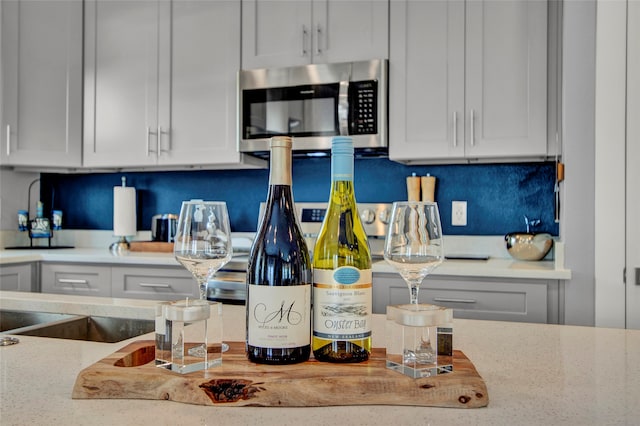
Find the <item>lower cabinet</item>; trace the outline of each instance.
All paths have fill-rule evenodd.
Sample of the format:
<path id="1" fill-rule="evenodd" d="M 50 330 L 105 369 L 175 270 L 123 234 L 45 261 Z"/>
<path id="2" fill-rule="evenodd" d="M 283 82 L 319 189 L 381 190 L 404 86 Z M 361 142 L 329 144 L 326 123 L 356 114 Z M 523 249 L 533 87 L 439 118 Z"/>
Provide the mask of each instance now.
<path id="1" fill-rule="evenodd" d="M 420 303 L 426 303 L 453 308 L 455 318 L 544 323 L 560 323 L 559 300 L 559 281 L 553 280 L 518 279 L 449 277 L 445 278 L 433 276 L 428 276 L 420 287 L 419 296 Z M 392 274 L 375 274 L 373 281 L 373 313 L 385 314 L 387 305 L 405 304 L 409 302 L 409 292 L 407 284 L 399 276 Z"/>
<path id="2" fill-rule="evenodd" d="M 111 273 L 112 283 L 112 297 L 160 300 L 175 300 L 187 298 L 199 299 L 199 292 L 197 283 L 191 274 L 183 268 L 163 267 L 119 267 L 112 267 Z"/>
<path id="3" fill-rule="evenodd" d="M 38 284 L 36 263 L 28 262 L 30 263 L 6 265 L 0 266 L 0 290 L 7 291 L 15 291 L 34 292 L 38 291 Z"/>
<path id="4" fill-rule="evenodd" d="M 72 294 L 90 296 L 111 296 L 111 268 L 108 266 L 89 264 L 51 263 L 41 263 L 41 293 Z"/>
<path id="5" fill-rule="evenodd" d="M 41 267 L 41 292 L 46 293 L 71 294 L 123 298 L 162 300 L 176 300 L 188 297 L 195 299 L 199 298 L 198 286 L 192 275 L 182 267 L 162 266 L 129 266 L 94 264 L 60 263 L 42 262 Z"/>

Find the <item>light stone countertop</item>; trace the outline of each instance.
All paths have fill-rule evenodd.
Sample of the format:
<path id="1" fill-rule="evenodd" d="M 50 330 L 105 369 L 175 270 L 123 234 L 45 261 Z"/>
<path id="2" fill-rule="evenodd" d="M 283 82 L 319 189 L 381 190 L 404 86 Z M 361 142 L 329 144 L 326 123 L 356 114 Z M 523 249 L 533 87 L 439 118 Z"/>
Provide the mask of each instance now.
<path id="1" fill-rule="evenodd" d="M 564 243 L 556 241 L 550 254 L 542 261 L 516 261 L 508 255 L 503 236 L 445 236 L 445 247 L 447 255 L 476 255 L 489 256 L 489 260 L 447 260 L 431 274 L 435 276 L 459 276 L 483 278 L 504 278 L 554 280 L 571 280 L 572 271 L 564 266 Z M 62 230 L 55 234 L 52 244 L 74 246 L 74 249 L 56 249 L 12 250 L 0 249 L 0 266 L 35 261 L 104 264 L 137 266 L 180 266 L 171 253 L 135 252 L 125 252 L 121 254 L 114 254 L 107 248 L 115 239 L 110 231 L 80 230 Z M 0 231 L 0 247 L 30 245 L 25 233 L 14 231 Z M 234 249 L 247 253 L 254 237 L 254 233 L 236 232 L 232 235 Z M 372 268 L 374 273 L 398 273 L 384 261 L 376 261 Z M 236 257 L 224 268 L 244 267 L 245 258 Z M 150 231 L 138 231 L 135 241 L 150 241 Z M 384 240 L 375 239 L 371 243 L 373 249 L 380 250 Z"/>
<path id="2" fill-rule="evenodd" d="M 353 424 L 391 425 L 636 425 L 640 416 L 640 331 L 556 325 L 498 322 L 454 319 L 454 348 L 463 351 L 474 364 L 488 386 L 489 407 L 476 409 L 389 406 L 357 406 L 305 408 L 197 406 L 165 401 L 129 400 L 72 400 L 71 393 L 77 373 L 127 344 L 130 340 L 111 344 L 21 336 L 19 344 L 0 348 L 0 422 L 3 426 L 31 424 L 100 425 L 104 424 L 141 425 L 257 424 L 264 425 L 323 425 L 335 423 L 334 419 L 349 419 Z M 152 311 L 153 302 L 7 292 L 0 292 L 0 308 L 16 307 L 19 300 L 25 305 L 64 310 L 75 304 L 88 312 L 97 310 L 105 314 L 127 306 L 132 310 L 140 309 L 142 318 Z M 224 305 L 224 339 L 230 341 L 244 341 L 244 307 Z M 374 315 L 373 342 L 375 347 L 384 346 L 384 315 Z M 152 339 L 153 333 L 139 338 Z"/>
<path id="3" fill-rule="evenodd" d="M 0 250 L 0 265 L 6 265 L 36 261 L 101 264 L 153 266 L 179 266 L 172 253 L 126 252 L 122 254 L 113 254 L 106 248 L 75 248 L 48 250 L 44 249 L 32 250 Z M 447 260 L 439 267 L 433 271 L 432 276 L 453 276 L 541 279 L 567 280 L 571 278 L 571 271 L 551 260 L 545 260 L 537 262 L 519 261 L 508 258 L 491 257 L 487 260 Z M 384 261 L 376 261 L 372 267 L 373 273 L 398 273 Z M 238 257 L 224 268 L 232 267 L 234 261 L 243 261 L 247 258 Z"/>

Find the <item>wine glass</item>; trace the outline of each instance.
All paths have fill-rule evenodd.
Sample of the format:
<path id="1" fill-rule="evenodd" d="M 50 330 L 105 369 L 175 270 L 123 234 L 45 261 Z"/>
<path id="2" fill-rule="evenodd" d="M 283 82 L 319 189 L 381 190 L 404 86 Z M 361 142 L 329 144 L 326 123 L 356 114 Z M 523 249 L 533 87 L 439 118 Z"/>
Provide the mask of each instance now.
<path id="1" fill-rule="evenodd" d="M 419 288 L 424 279 L 431 271 L 442 263 L 444 258 L 443 240 L 441 223 L 437 202 L 426 202 L 411 201 L 407 202 L 394 202 L 384 247 L 384 259 L 398 271 L 407 284 L 410 290 L 410 304 L 417 305 Z"/>
<path id="2" fill-rule="evenodd" d="M 392 211 L 384 247 L 384 259 L 398 271 L 407 284 L 410 290 L 410 304 L 399 306 L 416 312 L 421 310 L 428 311 L 436 307 L 432 305 L 418 305 L 418 294 L 419 288 L 424 279 L 431 271 L 442 263 L 444 258 L 443 240 L 441 223 L 437 204 L 433 202 L 424 202 L 411 201 L 393 203 Z M 428 364 L 436 362 L 437 354 L 431 342 L 429 327 L 419 327 L 414 330 L 413 342 L 405 346 L 403 353 L 403 364 L 409 365 Z"/>
<path id="3" fill-rule="evenodd" d="M 231 234 L 226 202 L 194 200 L 182 202 L 174 243 L 174 256 L 195 278 L 198 283 L 200 299 L 207 300 L 207 283 L 222 266 L 229 262 L 233 255 Z"/>

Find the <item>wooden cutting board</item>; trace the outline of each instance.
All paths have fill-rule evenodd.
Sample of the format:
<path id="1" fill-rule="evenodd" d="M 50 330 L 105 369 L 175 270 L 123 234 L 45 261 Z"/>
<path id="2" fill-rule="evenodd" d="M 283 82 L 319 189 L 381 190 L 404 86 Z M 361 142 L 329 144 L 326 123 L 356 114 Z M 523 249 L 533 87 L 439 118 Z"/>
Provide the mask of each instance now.
<path id="1" fill-rule="evenodd" d="M 460 351 L 454 351 L 453 372 L 425 378 L 414 379 L 385 368 L 385 348 L 374 349 L 368 362 L 353 364 L 335 364 L 318 362 L 312 359 L 304 363 L 284 366 L 275 366 L 255 364 L 248 361 L 244 352 L 244 342 L 229 342 L 230 350 L 224 353 L 222 366 L 183 375 L 155 366 L 155 349 L 153 341 L 137 341 L 81 371 L 76 380 L 72 395 L 73 399 L 149 399 L 166 400 L 199 405 L 303 407 L 349 405 L 396 405 L 471 408 L 485 407 L 489 402 L 486 385 L 469 359 Z"/>
<path id="2" fill-rule="evenodd" d="M 169 242 L 147 241 L 132 241 L 128 244 L 130 244 L 129 250 L 133 252 L 167 252 L 172 253 L 174 249 L 174 243 Z"/>

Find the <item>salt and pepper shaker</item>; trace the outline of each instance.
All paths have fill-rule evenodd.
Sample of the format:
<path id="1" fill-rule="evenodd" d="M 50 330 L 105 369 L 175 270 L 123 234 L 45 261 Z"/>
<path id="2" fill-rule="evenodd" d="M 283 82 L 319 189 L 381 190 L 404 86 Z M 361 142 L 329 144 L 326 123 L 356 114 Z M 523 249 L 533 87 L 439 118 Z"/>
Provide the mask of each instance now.
<path id="1" fill-rule="evenodd" d="M 406 178 L 407 184 L 408 201 L 420 201 L 420 177 L 417 176 L 415 172 L 411 174 L 413 175 Z"/>
<path id="2" fill-rule="evenodd" d="M 422 201 L 426 201 L 435 202 L 435 190 L 436 178 L 427 173 L 427 175 L 421 177 Z"/>
<path id="3" fill-rule="evenodd" d="M 408 201 L 426 201 L 435 202 L 435 193 L 436 177 L 430 175 L 428 172 L 426 176 L 419 177 L 416 173 L 412 173 L 412 175 L 406 178 L 407 186 Z"/>

